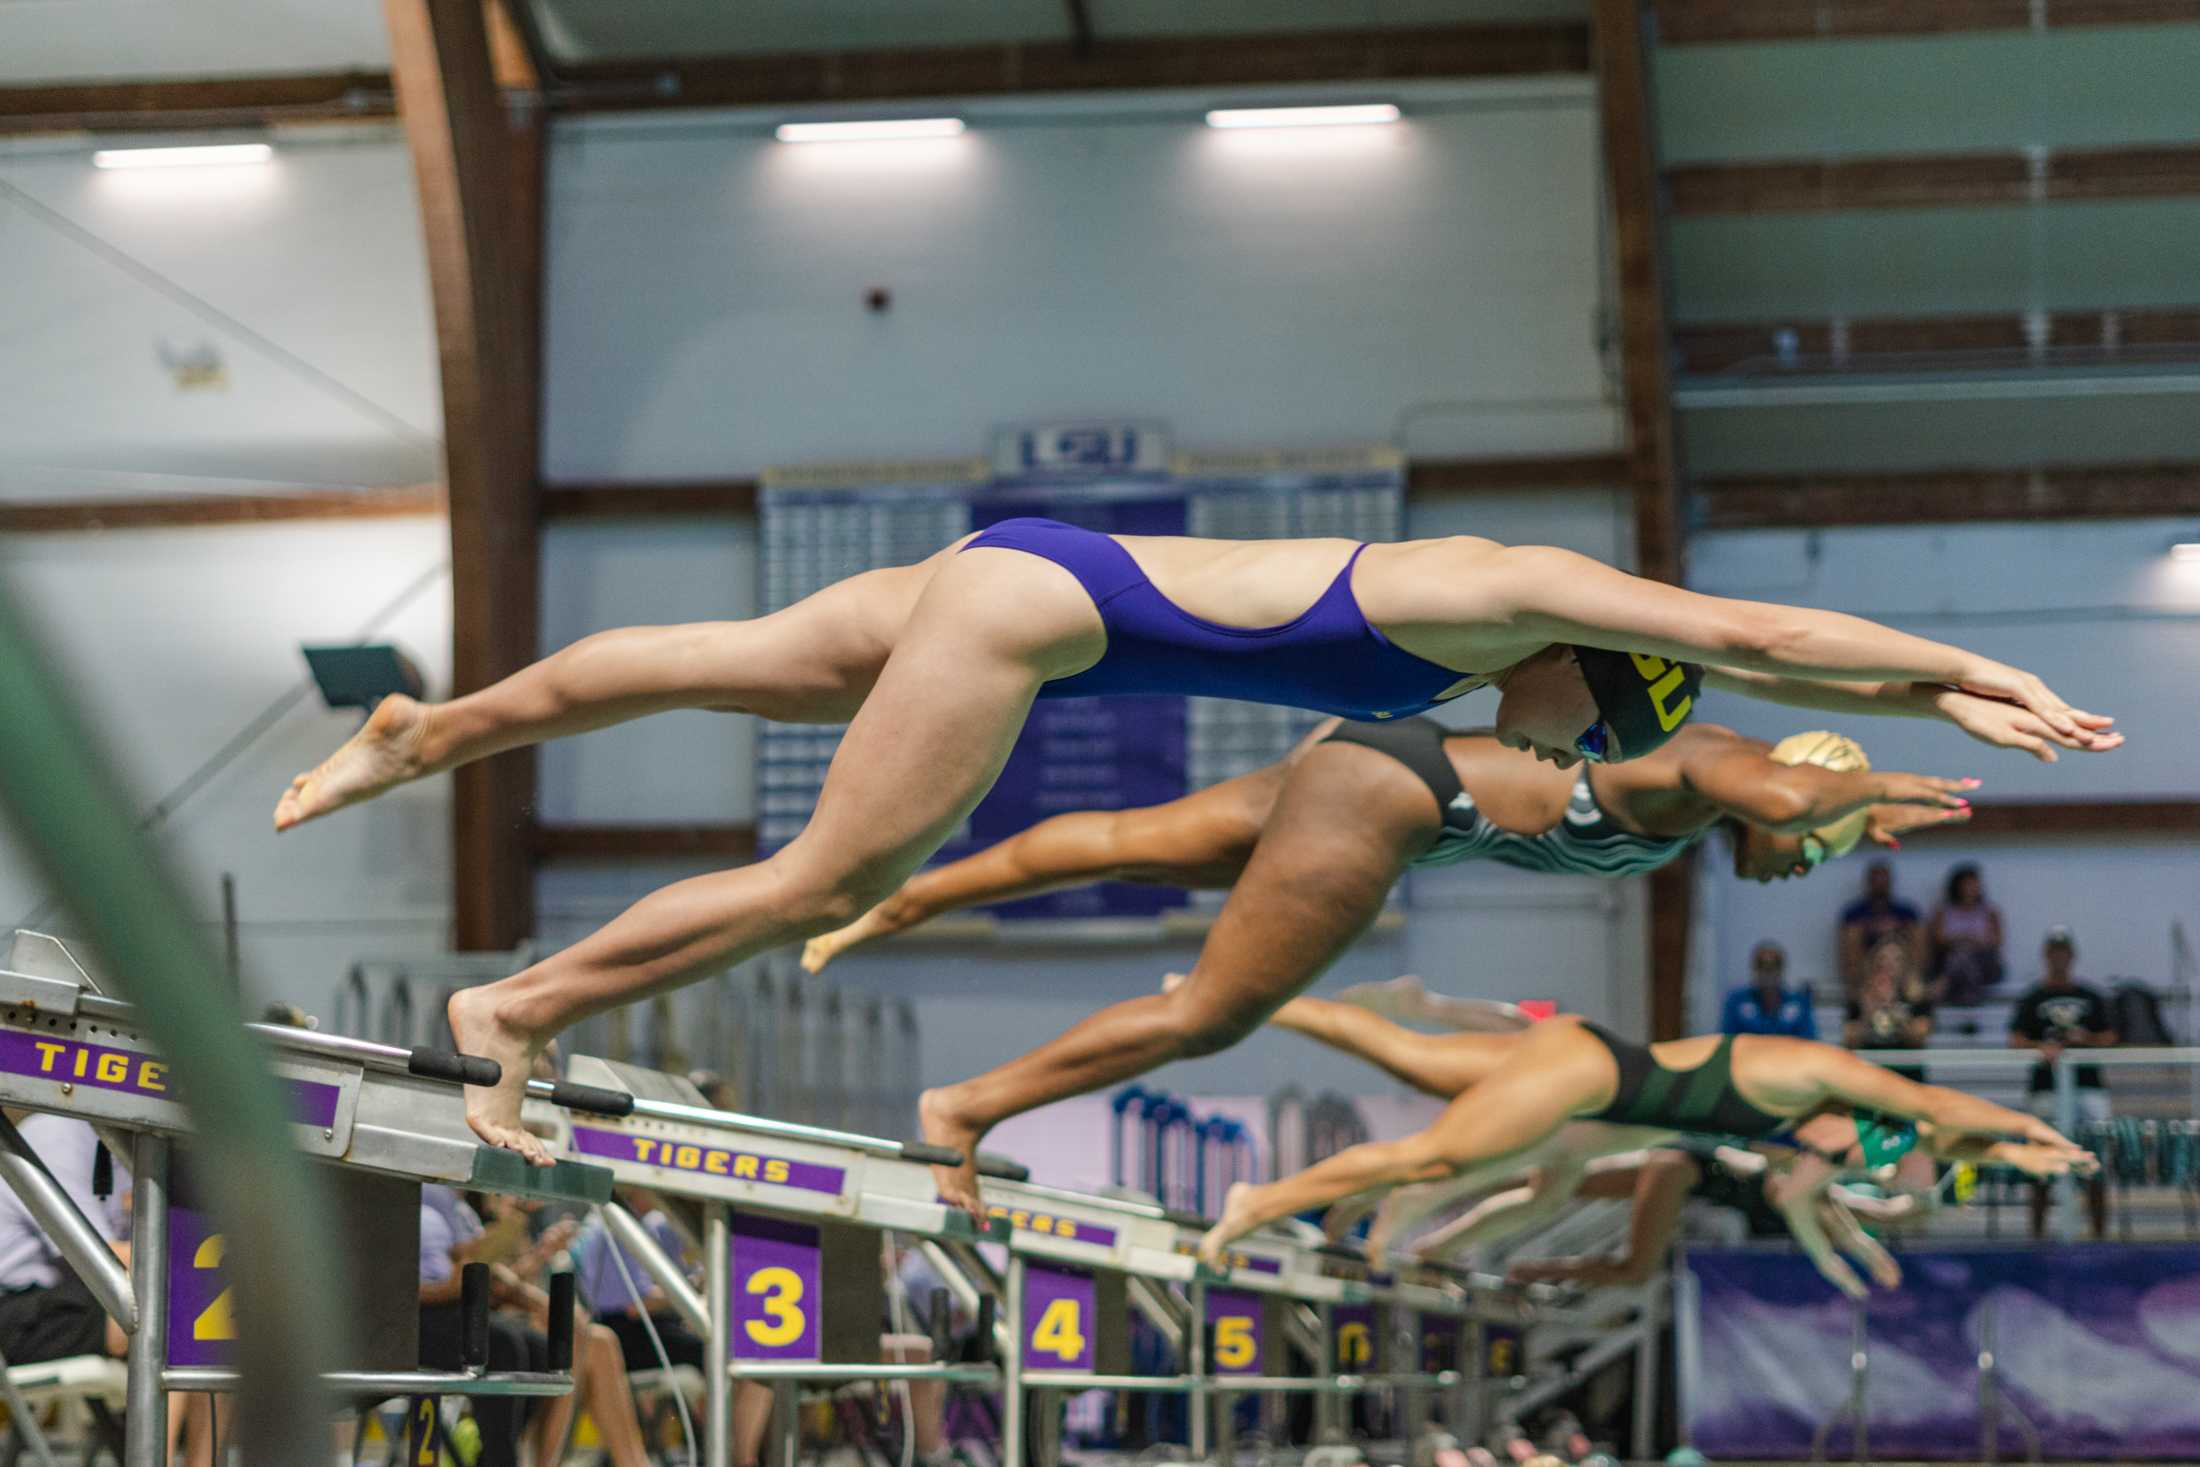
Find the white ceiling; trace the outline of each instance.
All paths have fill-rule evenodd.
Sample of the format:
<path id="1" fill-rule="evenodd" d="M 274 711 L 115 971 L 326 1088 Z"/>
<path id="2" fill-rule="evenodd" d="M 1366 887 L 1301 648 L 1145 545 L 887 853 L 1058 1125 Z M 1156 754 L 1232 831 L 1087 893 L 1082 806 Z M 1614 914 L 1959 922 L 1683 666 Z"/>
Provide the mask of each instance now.
<path id="1" fill-rule="evenodd" d="M 382 8 L 375 0 L 0 0 L 0 85 L 79 80 L 176 79 L 388 68 Z M 1071 32 L 1065 0 L 585 0 L 531 0 L 554 52 L 567 60 L 967 45 L 1016 40 L 1065 40 Z M 1086 0 L 1095 30 L 1101 37 L 1413 26 L 1516 19 L 1581 18 L 1587 0 L 1200 0 Z"/>

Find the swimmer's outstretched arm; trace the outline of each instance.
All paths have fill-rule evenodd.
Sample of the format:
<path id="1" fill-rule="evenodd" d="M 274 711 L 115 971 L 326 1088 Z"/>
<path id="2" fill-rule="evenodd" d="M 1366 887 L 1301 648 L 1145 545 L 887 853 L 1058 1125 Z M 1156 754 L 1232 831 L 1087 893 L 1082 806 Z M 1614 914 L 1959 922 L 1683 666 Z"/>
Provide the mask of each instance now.
<path id="1" fill-rule="evenodd" d="M 1796 708 L 1840 714 L 1916 717 L 1948 722 L 1984 743 L 2030 752 L 2044 762 L 2057 762 L 2056 745 L 2100 753 L 2122 745 L 2123 735 L 2107 730 L 2107 720 L 2081 721 L 2076 739 L 2065 739 L 2036 714 L 2016 703 L 1971 693 L 1942 684 L 1905 681 L 1869 682 L 1815 681 L 1721 668 L 1707 669 L 1706 686 Z"/>
<path id="2" fill-rule="evenodd" d="M 1572 643 L 1695 661 L 1723 669 L 1810 681 L 1944 684 L 2027 708 L 2068 748 L 2090 747 L 2089 737 L 2113 721 L 2070 706 L 2034 675 L 1982 656 L 1841 613 L 1717 597 L 1631 576 L 1587 557 L 1547 546 L 1503 551 L 1484 613 L 1547 643 Z"/>
<path id="3" fill-rule="evenodd" d="M 1683 1151 L 1661 1149 L 1607 1160 L 1614 1165 L 1595 1166 L 1577 1193 L 1581 1198 L 1625 1198 L 1632 1202 L 1625 1250 L 1615 1257 L 1563 1257 L 1520 1261 L 1508 1269 L 1508 1277 L 1515 1283 L 1576 1283 L 1589 1287 L 1634 1286 L 1646 1283 L 1662 1266 L 1695 1183 L 1701 1178 L 1700 1164 Z"/>
<path id="4" fill-rule="evenodd" d="M 2043 1166 L 2089 1171 L 2097 1159 L 2042 1120 L 1962 1091 L 1909 1080 L 1836 1047 L 1807 1041 L 1786 1041 L 1781 1048 L 1795 1047 L 1794 1053 L 1780 1056 L 1791 1077 L 1819 1089 L 1823 1097 L 1921 1124 L 1921 1137 L 1940 1155 L 1966 1160 L 1979 1145 L 2034 1174 Z"/>
<path id="5" fill-rule="evenodd" d="M 1855 812 L 1881 805 L 1912 805 L 1943 814 L 1940 819 L 1968 819 L 1967 792 L 1980 782 L 1877 770 L 1834 771 L 1808 764 L 1784 764 L 1771 759 L 1764 745 L 1704 726 L 1695 726 L 1672 742 L 1683 787 L 1728 815 L 1785 834 L 1803 834 L 1835 822 Z"/>

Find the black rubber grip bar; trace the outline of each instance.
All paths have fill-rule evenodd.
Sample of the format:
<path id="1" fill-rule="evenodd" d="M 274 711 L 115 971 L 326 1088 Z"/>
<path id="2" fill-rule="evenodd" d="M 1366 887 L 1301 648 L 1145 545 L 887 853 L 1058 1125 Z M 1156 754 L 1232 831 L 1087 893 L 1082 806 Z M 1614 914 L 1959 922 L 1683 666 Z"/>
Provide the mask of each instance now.
<path id="1" fill-rule="evenodd" d="M 962 1153 L 953 1149 L 920 1142 L 906 1141 L 899 1143 L 901 1159 L 927 1165 L 958 1167 L 963 1164 L 964 1158 Z"/>
<path id="2" fill-rule="evenodd" d="M 979 1175 L 1017 1182 L 1028 1182 L 1031 1174 L 1028 1167 L 1012 1159 L 992 1154 L 979 1153 L 977 1167 Z"/>
<path id="3" fill-rule="evenodd" d="M 627 1092 L 560 1080 L 553 1085 L 550 1096 L 551 1102 L 563 1108 L 607 1116 L 622 1117 L 631 1114 L 635 1105 L 635 1098 Z"/>
<path id="4" fill-rule="evenodd" d="M 416 1076 L 478 1087 L 494 1087 L 502 1078 L 502 1069 L 498 1062 L 488 1058 L 432 1048 L 422 1047 L 410 1051 L 407 1063 L 408 1072 Z"/>

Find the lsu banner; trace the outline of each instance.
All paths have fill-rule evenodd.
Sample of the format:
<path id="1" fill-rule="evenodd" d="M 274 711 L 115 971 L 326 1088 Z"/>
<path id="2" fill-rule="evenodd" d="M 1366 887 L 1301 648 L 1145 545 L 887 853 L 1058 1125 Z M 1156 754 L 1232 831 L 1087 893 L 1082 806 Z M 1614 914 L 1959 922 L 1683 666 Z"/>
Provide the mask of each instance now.
<path id="1" fill-rule="evenodd" d="M 1903 1253 L 1903 1288 L 1874 1293 L 1864 1312 L 1868 1438 L 1874 1458 L 1976 1460 L 1982 1439 L 1981 1356 L 1991 1351 L 1998 1389 L 2000 1452 L 2021 1459 L 2029 1420 L 2046 1460 L 2192 1458 L 2200 1454 L 2200 1247 L 2099 1244 Z M 1850 1403 L 1856 1311 L 1798 1255 L 1745 1250 L 1690 1250 L 1681 1310 L 1681 1398 L 1694 1445 L 1713 1458 L 1808 1459 L 1814 1437 Z M 1832 1425 L 1826 1448 L 1836 1460 L 1849 1455 L 1852 1425 L 1844 1418 Z"/>

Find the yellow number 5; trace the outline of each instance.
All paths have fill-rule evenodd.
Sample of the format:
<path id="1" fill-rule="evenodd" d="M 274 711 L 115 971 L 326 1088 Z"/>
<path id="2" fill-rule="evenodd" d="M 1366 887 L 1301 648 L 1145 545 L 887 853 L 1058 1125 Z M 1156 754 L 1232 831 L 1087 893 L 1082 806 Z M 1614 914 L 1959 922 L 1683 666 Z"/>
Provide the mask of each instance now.
<path id="1" fill-rule="evenodd" d="M 1244 1316 L 1225 1316 L 1215 1323 L 1215 1364 L 1222 1369 L 1244 1369 L 1253 1363 L 1259 1351 L 1251 1317 Z"/>
<path id="2" fill-rule="evenodd" d="M 799 1306 L 806 1290 L 800 1274 L 784 1267 L 772 1267 L 759 1270 L 750 1276 L 746 1285 L 747 1294 L 764 1296 L 763 1309 L 771 1322 L 752 1320 L 745 1323 L 746 1333 L 754 1343 L 771 1349 L 794 1344 L 804 1332 L 806 1320 Z"/>
<path id="3" fill-rule="evenodd" d="M 1078 1299 L 1062 1298 L 1049 1302 L 1033 1333 L 1032 1344 L 1034 1352 L 1050 1354 L 1065 1361 L 1074 1361 L 1082 1356 L 1087 1341 L 1081 1334 Z"/>
<path id="4" fill-rule="evenodd" d="M 232 1340 L 236 1338 L 231 1290 L 225 1288 L 193 1322 L 193 1336 L 195 1340 Z M 223 1235 L 211 1235 L 202 1241 L 194 1253 L 193 1268 L 202 1270 L 219 1269 L 223 1260 L 224 1240 Z"/>

